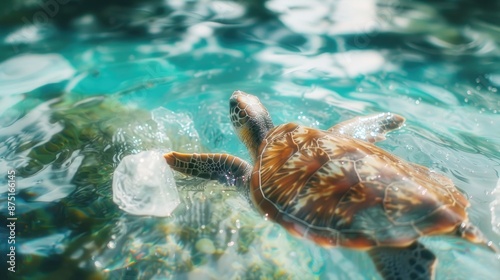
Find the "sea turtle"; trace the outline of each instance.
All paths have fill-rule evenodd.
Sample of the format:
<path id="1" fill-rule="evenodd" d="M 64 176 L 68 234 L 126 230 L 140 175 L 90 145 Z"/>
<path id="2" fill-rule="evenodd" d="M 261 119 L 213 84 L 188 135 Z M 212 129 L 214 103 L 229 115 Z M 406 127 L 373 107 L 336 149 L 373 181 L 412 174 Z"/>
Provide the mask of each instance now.
<path id="1" fill-rule="evenodd" d="M 254 166 L 239 158 L 228 154 L 188 154 L 173 152 L 165 154 L 166 161 L 173 169 L 188 175 L 215 180 L 236 187 L 268 218 L 278 223 L 294 235 L 307 238 L 323 246 L 341 246 L 354 249 L 367 250 L 380 274 L 386 279 L 433 279 L 436 256 L 417 240 L 420 236 L 441 234 L 456 235 L 474 243 L 488 244 L 479 229 L 470 223 L 465 209 L 469 206 L 468 200 L 456 188 L 450 179 L 431 171 L 426 167 L 406 162 L 371 143 L 385 139 L 385 133 L 403 126 L 405 119 L 397 114 L 385 113 L 356 118 L 342 122 L 325 131 L 292 123 L 274 126 L 269 113 L 256 96 L 235 90 L 230 99 L 230 118 L 239 137 L 249 150 Z"/>

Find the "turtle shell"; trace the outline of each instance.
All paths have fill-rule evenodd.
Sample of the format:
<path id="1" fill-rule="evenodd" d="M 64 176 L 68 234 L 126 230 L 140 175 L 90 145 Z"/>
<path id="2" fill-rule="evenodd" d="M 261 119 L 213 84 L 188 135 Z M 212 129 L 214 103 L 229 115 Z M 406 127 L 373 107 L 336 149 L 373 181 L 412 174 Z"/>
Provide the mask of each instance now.
<path id="1" fill-rule="evenodd" d="M 451 180 L 424 167 L 408 163 L 370 143 L 330 132 L 289 123 L 275 127 L 269 132 L 259 148 L 259 154 L 253 170 L 250 185 L 250 195 L 257 208 L 269 218 L 284 226 L 290 233 L 308 238 L 324 246 L 342 246 L 360 249 L 367 249 L 380 245 L 397 246 L 407 246 L 422 235 L 448 234 L 455 231 L 468 218 L 465 209 L 468 205 L 468 201 L 455 187 Z"/>

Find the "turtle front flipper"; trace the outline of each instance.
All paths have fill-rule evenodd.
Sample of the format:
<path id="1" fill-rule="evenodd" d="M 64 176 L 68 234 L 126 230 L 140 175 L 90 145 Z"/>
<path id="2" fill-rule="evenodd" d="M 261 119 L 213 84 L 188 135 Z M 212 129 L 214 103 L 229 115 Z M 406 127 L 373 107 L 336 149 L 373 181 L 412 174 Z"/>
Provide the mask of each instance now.
<path id="1" fill-rule="evenodd" d="M 212 180 L 216 180 L 224 184 L 239 187 L 243 187 L 250 178 L 252 169 L 251 165 L 245 161 L 237 157 L 226 154 L 211 154 L 207 153 L 203 154 L 189 154 L 173 152 L 170 152 L 164 155 L 164 157 L 171 168 L 182 173 L 200 178 Z"/>
<path id="2" fill-rule="evenodd" d="M 434 279 L 436 260 L 436 256 L 422 244 L 414 241 L 409 247 L 375 247 L 369 251 L 371 257 L 382 277 L 387 280 L 403 280 L 407 279 L 422 280 Z"/>
<path id="3" fill-rule="evenodd" d="M 384 140 L 387 133 L 400 127 L 404 124 L 405 118 L 399 115 L 391 113 L 382 113 L 373 115 L 358 117 L 342 122 L 330 128 L 329 131 L 341 134 L 369 142 L 371 143 Z"/>

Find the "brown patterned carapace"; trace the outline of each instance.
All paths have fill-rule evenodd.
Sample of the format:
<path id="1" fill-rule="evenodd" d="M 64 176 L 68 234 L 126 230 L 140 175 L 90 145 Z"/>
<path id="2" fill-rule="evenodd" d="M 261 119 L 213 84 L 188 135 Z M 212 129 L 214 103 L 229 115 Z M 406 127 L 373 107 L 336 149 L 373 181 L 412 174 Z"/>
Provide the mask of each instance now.
<path id="1" fill-rule="evenodd" d="M 289 123 L 278 126 L 271 130 L 260 146 L 258 158 L 253 169 L 250 190 L 251 197 L 257 207 L 271 219 L 283 225 L 294 234 L 309 238 L 323 245 L 355 247 L 361 249 L 379 245 L 396 243 L 409 244 L 422 235 L 440 234 L 454 231 L 467 218 L 465 210 L 469 203 L 462 194 L 458 192 L 450 180 L 435 173 L 429 178 L 431 172 L 427 168 L 407 163 L 367 142 L 320 130 Z"/>

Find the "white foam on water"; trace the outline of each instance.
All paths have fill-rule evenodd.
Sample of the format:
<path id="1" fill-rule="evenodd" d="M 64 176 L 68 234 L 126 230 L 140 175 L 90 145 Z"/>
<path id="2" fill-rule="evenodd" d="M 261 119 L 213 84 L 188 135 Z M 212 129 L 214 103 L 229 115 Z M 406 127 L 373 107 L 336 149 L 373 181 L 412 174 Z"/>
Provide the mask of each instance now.
<path id="1" fill-rule="evenodd" d="M 40 87 L 48 84 L 61 82 L 72 77 L 76 71 L 64 57 L 58 54 L 22 54 L 14 57 L 0 63 L 0 95 L 5 96 L 15 94 L 20 94 L 28 92 Z"/>
<path id="2" fill-rule="evenodd" d="M 500 235 L 500 177 L 497 182 L 496 188 L 492 191 L 491 196 L 492 194 L 495 199 L 490 203 L 491 216 L 491 220 L 492 228 L 494 232 Z"/>
<path id="3" fill-rule="evenodd" d="M 145 151 L 124 157 L 114 172 L 112 185 L 113 195 L 113 201 L 123 210 L 134 215 L 148 215 L 164 217 L 170 215 L 180 203 L 179 195 L 172 172 L 165 160 L 161 151 Z"/>

